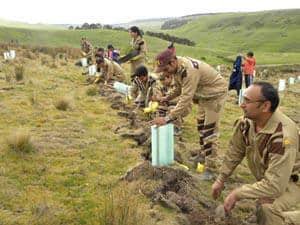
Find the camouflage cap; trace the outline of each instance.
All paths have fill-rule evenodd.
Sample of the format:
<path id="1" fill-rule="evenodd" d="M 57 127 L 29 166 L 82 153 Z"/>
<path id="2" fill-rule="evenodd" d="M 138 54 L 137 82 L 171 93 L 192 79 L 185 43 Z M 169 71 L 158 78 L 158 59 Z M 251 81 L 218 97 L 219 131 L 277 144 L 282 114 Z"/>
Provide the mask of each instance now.
<path id="1" fill-rule="evenodd" d="M 169 64 L 174 57 L 175 56 L 173 52 L 168 49 L 166 50 L 165 50 L 157 55 L 155 59 L 156 61 L 156 67 L 155 72 L 160 73 L 158 72 L 162 72 L 165 66 Z"/>

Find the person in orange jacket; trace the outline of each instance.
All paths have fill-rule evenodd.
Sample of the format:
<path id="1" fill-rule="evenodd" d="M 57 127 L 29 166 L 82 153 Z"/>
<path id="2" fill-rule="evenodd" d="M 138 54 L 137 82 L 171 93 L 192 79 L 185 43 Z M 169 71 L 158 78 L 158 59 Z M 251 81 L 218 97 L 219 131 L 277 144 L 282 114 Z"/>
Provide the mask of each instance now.
<path id="1" fill-rule="evenodd" d="M 250 51 L 251 52 L 248 52 L 246 57 L 243 57 L 244 60 L 243 67 L 244 76 L 246 88 L 250 86 L 253 82 L 254 72 L 255 70 L 256 60 L 254 56 L 254 53 Z"/>

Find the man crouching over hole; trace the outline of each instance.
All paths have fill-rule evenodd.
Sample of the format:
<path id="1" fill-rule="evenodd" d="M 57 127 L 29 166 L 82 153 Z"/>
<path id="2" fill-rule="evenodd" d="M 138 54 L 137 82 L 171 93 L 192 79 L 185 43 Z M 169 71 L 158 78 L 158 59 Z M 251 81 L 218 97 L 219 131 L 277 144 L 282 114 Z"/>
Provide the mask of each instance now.
<path id="1" fill-rule="evenodd" d="M 292 211 L 300 202 L 300 185 L 299 181 L 300 167 L 299 132 L 295 123 L 289 118 L 278 110 L 276 110 L 279 103 L 279 98 L 277 90 L 270 84 L 266 82 L 255 82 L 246 89 L 241 107 L 244 112 L 244 117 L 236 121 L 233 136 L 230 142 L 230 147 L 228 151 L 225 155 L 223 163 L 220 169 L 220 173 L 217 179 L 212 186 L 212 194 L 215 199 L 218 198 L 224 187 L 224 183 L 245 156 L 251 172 L 257 180 L 254 184 L 246 184 L 233 190 L 224 200 L 224 209 L 227 214 L 234 208 L 236 202 L 243 199 L 255 199 L 258 204 L 257 218 L 260 225 L 280 225 L 287 224 L 300 225 L 300 211 Z"/>

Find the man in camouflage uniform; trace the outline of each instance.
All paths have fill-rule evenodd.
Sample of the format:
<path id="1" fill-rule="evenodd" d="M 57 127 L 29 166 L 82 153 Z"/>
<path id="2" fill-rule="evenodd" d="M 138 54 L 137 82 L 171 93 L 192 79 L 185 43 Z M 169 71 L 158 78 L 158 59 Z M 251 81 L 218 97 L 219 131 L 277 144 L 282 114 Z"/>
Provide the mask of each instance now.
<path id="1" fill-rule="evenodd" d="M 159 79 L 155 86 L 153 90 L 153 93 L 152 100 L 155 101 L 159 102 L 158 112 L 160 116 L 166 116 L 167 112 L 169 111 L 170 107 L 175 106 L 177 103 L 178 99 L 173 99 L 170 101 L 163 101 L 165 97 L 169 95 L 169 93 L 173 91 L 173 89 L 176 89 L 175 82 L 172 74 L 164 73 L 163 73 L 159 75 Z"/>
<path id="2" fill-rule="evenodd" d="M 176 89 L 172 94 L 172 96 L 168 96 L 165 100 L 179 96 L 179 100 L 175 108 L 165 117 L 158 117 L 153 120 L 153 123 L 159 125 L 163 125 L 183 115 L 187 108 L 191 105 L 193 101 L 198 104 L 199 108 L 198 119 L 198 128 L 200 136 L 200 144 L 201 148 L 199 152 L 199 160 L 205 158 L 205 163 L 206 169 L 204 173 L 201 177 L 205 180 L 209 180 L 213 178 L 213 174 L 216 170 L 216 166 L 215 163 L 217 155 L 218 124 L 219 122 L 220 114 L 225 102 L 227 94 L 227 82 L 216 70 L 204 62 L 188 57 L 176 57 L 174 53 L 169 50 L 165 50 L 156 57 L 157 63 L 156 73 L 162 71 L 174 74 L 175 81 L 179 88 Z"/>
<path id="3" fill-rule="evenodd" d="M 121 82 L 125 80 L 125 75 L 124 71 L 120 65 L 116 62 L 106 58 L 102 57 L 97 57 L 96 60 L 97 67 L 97 71 L 101 71 L 101 74 L 103 78 L 106 83 L 112 81 L 112 80 L 116 80 Z M 98 79 L 94 81 L 96 82 L 100 80 Z"/>
<path id="4" fill-rule="evenodd" d="M 173 74 L 164 72 L 165 73 L 160 74 L 159 79 L 159 80 L 154 87 L 152 100 L 155 101 L 159 102 L 159 105 L 157 115 L 162 117 L 166 116 L 168 112 L 175 108 L 179 99 L 177 95 L 173 98 L 173 93 L 178 91 L 177 90 L 181 88 L 177 86 L 175 82 Z M 191 105 L 187 108 L 185 113 L 174 121 L 175 128 L 177 133 L 180 132 L 183 120 L 183 116 L 184 118 L 188 114 L 191 109 Z"/>
<path id="5" fill-rule="evenodd" d="M 156 81 L 153 77 L 148 75 L 148 71 L 146 67 L 142 65 L 137 68 L 133 76 L 132 83 L 130 90 L 130 93 L 131 97 L 135 98 L 135 102 L 138 106 L 139 107 L 147 107 L 152 98 L 153 93 L 153 89 L 155 85 Z"/>
<path id="6" fill-rule="evenodd" d="M 290 211 L 300 203 L 300 185 L 299 181 L 300 167 L 299 135 L 296 124 L 285 115 L 276 109 L 279 103 L 279 98 L 278 93 L 271 84 L 264 82 L 256 82 L 245 91 L 243 103 L 240 105 L 244 112 L 244 117 L 236 121 L 233 136 L 230 142 L 230 148 L 224 158 L 223 164 L 220 169 L 220 174 L 212 187 L 212 192 L 215 199 L 219 196 L 224 187 L 224 183 L 232 173 L 245 156 L 251 172 L 257 180 L 254 184 L 246 184 L 233 190 L 226 198 L 224 202 L 224 206 L 225 212 L 229 213 L 232 209 L 237 201 L 244 199 L 256 199 L 258 204 L 257 216 L 259 225 L 300 225 L 300 211 Z"/>

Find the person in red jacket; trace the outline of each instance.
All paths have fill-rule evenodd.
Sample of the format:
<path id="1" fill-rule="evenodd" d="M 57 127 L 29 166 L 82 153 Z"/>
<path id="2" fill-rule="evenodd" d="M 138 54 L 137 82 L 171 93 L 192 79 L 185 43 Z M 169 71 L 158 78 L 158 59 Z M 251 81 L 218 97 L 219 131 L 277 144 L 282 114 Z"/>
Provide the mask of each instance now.
<path id="1" fill-rule="evenodd" d="M 253 52 L 249 51 L 251 52 L 248 52 L 246 57 L 243 57 L 244 60 L 243 67 L 244 76 L 246 88 L 252 84 L 253 82 L 254 72 L 255 70 L 256 60 L 255 60 Z"/>

